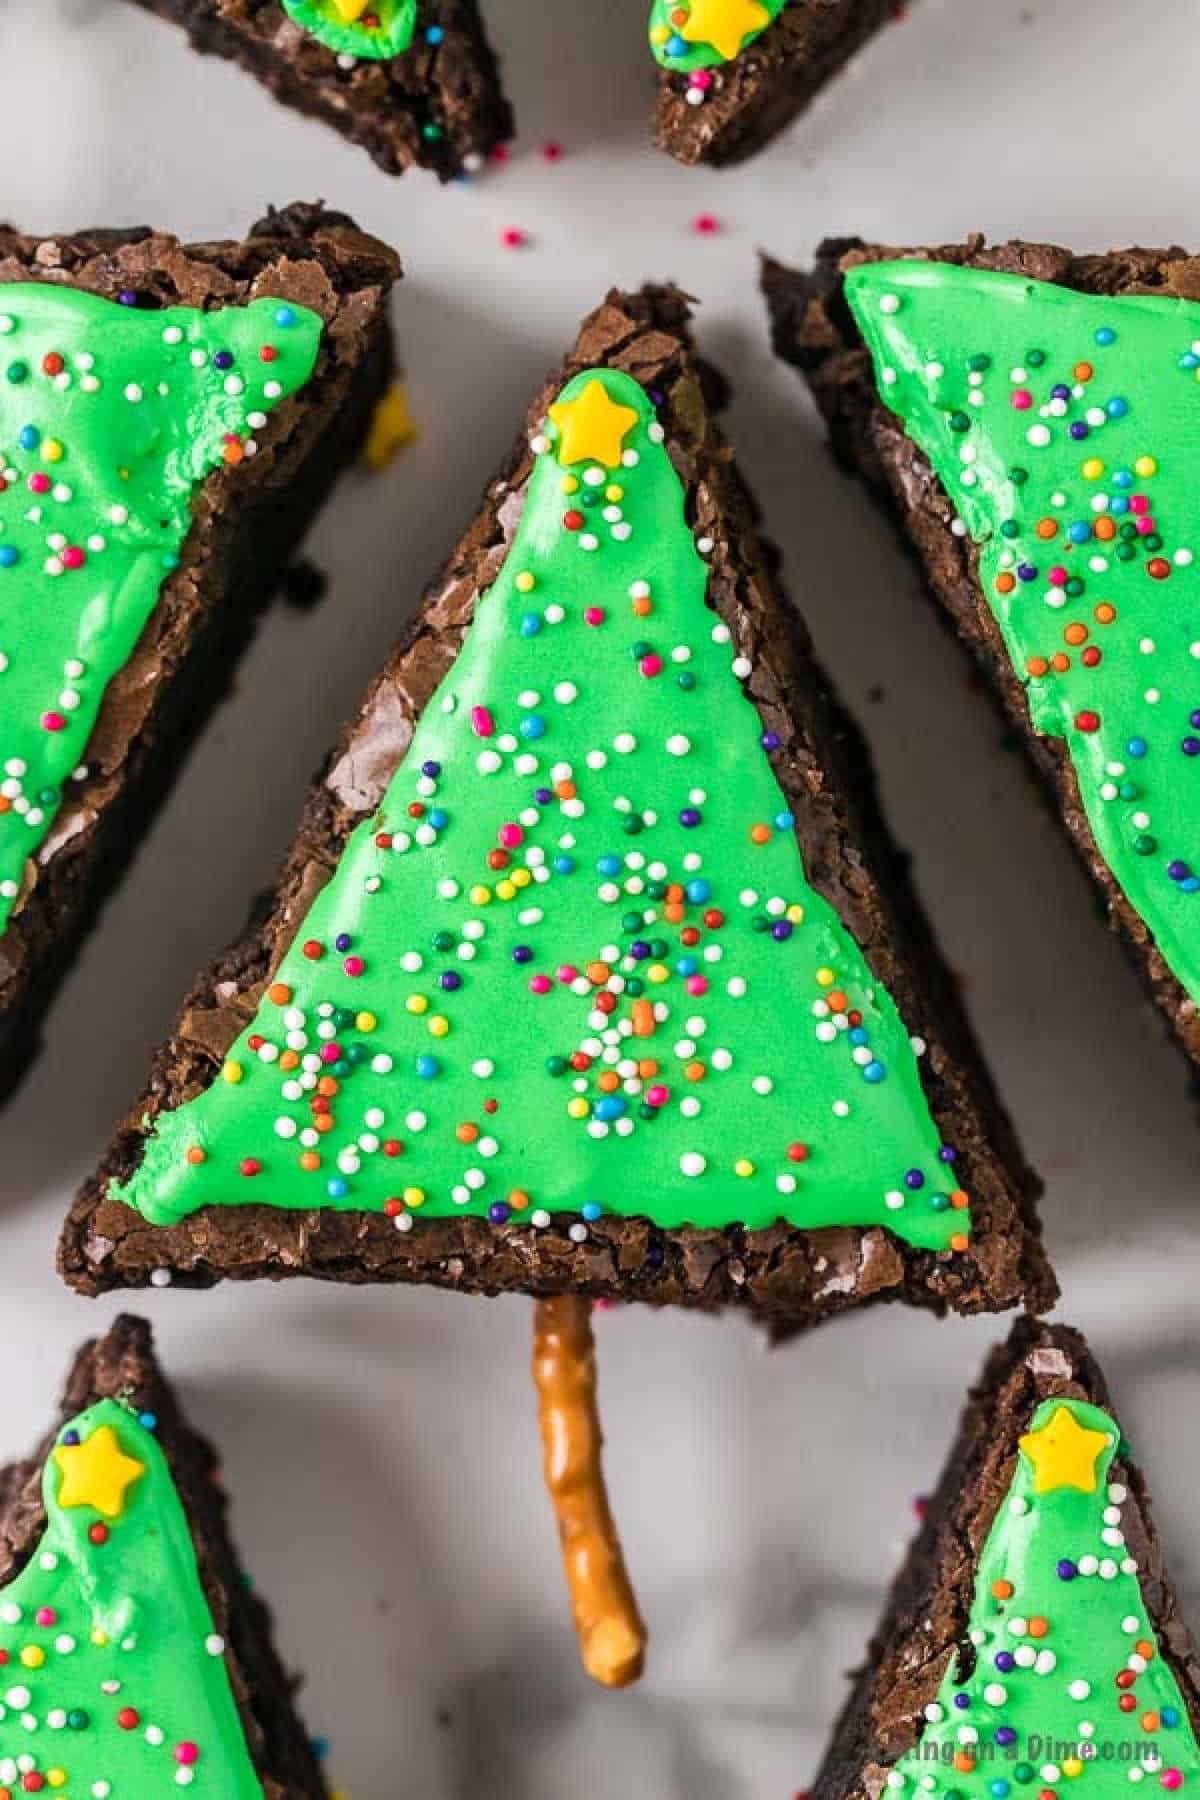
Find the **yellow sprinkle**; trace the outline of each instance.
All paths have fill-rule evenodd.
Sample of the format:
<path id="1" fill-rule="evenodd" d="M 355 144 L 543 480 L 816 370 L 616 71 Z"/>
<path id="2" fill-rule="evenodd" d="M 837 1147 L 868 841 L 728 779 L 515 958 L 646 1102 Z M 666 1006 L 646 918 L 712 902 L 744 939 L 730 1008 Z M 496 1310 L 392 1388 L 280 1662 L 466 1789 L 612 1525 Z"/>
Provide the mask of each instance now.
<path id="1" fill-rule="evenodd" d="M 483 906 L 489 904 L 492 898 L 492 890 L 484 885 L 476 885 L 469 890 L 469 899 L 472 905 Z"/>
<path id="2" fill-rule="evenodd" d="M 371 1032 L 377 1027 L 377 1016 L 367 1010 L 357 1013 L 355 1023 L 357 1029 L 367 1033 Z"/>
<path id="3" fill-rule="evenodd" d="M 528 571 L 523 571 L 516 576 L 515 583 L 517 590 L 522 593 L 532 592 L 536 584 L 534 575 Z"/>
<path id="4" fill-rule="evenodd" d="M 47 1781 L 50 1788 L 60 1789 L 65 1786 L 68 1778 L 65 1770 L 56 1767 L 47 1770 Z"/>
<path id="5" fill-rule="evenodd" d="M 658 46 L 667 42 L 671 34 L 668 28 L 663 25 L 656 25 L 651 30 L 650 36 L 652 43 Z"/>
<path id="6" fill-rule="evenodd" d="M 428 1029 L 431 1035 L 438 1038 L 446 1036 L 450 1029 L 449 1019 L 442 1015 L 433 1015 L 428 1022 Z"/>
<path id="7" fill-rule="evenodd" d="M 42 1668 L 46 1660 L 46 1652 L 38 1646 L 26 1646 L 20 1653 L 20 1661 L 23 1666 L 30 1669 Z"/>
<path id="8" fill-rule="evenodd" d="M 1134 467 L 1137 474 L 1144 477 L 1154 476 L 1158 470 L 1157 460 L 1151 456 L 1145 455 L 1136 459 Z"/>
<path id="9" fill-rule="evenodd" d="M 560 491 L 567 495 L 572 495 L 577 492 L 580 484 L 578 478 L 573 475 L 568 474 L 563 477 L 560 484 Z"/>
<path id="10" fill-rule="evenodd" d="M 518 891 L 510 879 L 504 878 L 497 883 L 495 891 L 498 898 L 505 901 L 512 900 Z"/>
<path id="11" fill-rule="evenodd" d="M 793 903 L 787 908 L 786 917 L 793 924 L 798 925 L 803 922 L 805 915 L 804 907 L 798 903 Z"/>
<path id="12" fill-rule="evenodd" d="M 745 1159 L 740 1159 L 734 1164 L 735 1173 L 740 1177 L 751 1177 L 755 1172 L 755 1166 L 752 1161 Z"/>
<path id="13" fill-rule="evenodd" d="M 580 1096 L 571 1099 L 567 1104 L 567 1111 L 570 1118 L 579 1119 L 587 1117 L 591 1110 L 590 1104 L 584 1097 Z"/>
<path id="14" fill-rule="evenodd" d="M 387 467 L 400 450 L 417 440 L 419 432 L 411 417 L 403 384 L 396 381 L 378 403 L 372 417 L 362 455 L 363 464 L 371 473 L 379 473 Z"/>
<path id="15" fill-rule="evenodd" d="M 109 1636 L 104 1630 L 97 1628 L 91 1634 L 90 1640 L 93 1646 L 99 1648 L 106 1648 L 109 1642 Z"/>
<path id="16" fill-rule="evenodd" d="M 513 870 L 508 878 L 516 888 L 522 889 L 530 884 L 533 877 L 529 869 L 521 867 Z"/>
<path id="17" fill-rule="evenodd" d="M 1068 1758 L 1061 1765 L 1063 1774 L 1069 1777 L 1076 1777 L 1083 1772 L 1084 1765 L 1081 1760 L 1074 1758 Z"/>
<path id="18" fill-rule="evenodd" d="M 833 970 L 827 967 L 822 967 L 816 971 L 816 981 L 820 986 L 827 987 L 832 985 L 835 978 Z"/>
<path id="19" fill-rule="evenodd" d="M 1089 480 L 1098 480 L 1104 472 L 1104 464 L 1099 458 L 1089 458 L 1082 463 L 1082 475 Z"/>
<path id="20" fill-rule="evenodd" d="M 420 1208 L 425 1202 L 426 1196 L 424 1190 L 418 1187 L 409 1187 L 404 1189 L 402 1197 L 407 1207 L 415 1209 Z"/>
<path id="21" fill-rule="evenodd" d="M 664 964 L 656 963 L 649 966 L 647 973 L 650 981 L 656 984 L 660 984 L 668 980 L 670 976 L 670 971 Z"/>
<path id="22" fill-rule="evenodd" d="M 56 463 L 62 460 L 65 453 L 63 444 L 55 438 L 47 438 L 42 442 L 41 451 L 43 459 L 48 462 Z"/>
<path id="23" fill-rule="evenodd" d="M 613 483 L 608 486 L 605 491 L 605 497 L 609 502 L 616 503 L 621 501 L 625 496 L 625 489 L 619 484 Z"/>
<path id="24" fill-rule="evenodd" d="M 428 1010 L 429 1002 L 426 996 L 415 993 L 409 996 L 405 1002 L 406 1010 L 413 1014 L 422 1015 Z"/>
<path id="25" fill-rule="evenodd" d="M 225 1063 L 222 1070 L 223 1079 L 229 1084 L 236 1085 L 242 1081 L 244 1074 L 243 1066 L 238 1062 L 230 1060 Z"/>

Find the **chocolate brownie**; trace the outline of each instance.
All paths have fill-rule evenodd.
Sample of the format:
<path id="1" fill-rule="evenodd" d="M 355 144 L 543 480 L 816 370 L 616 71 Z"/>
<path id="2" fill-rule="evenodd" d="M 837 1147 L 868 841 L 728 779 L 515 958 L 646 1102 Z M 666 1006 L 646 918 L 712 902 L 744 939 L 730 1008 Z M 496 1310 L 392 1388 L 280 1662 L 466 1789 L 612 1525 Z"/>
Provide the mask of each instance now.
<path id="1" fill-rule="evenodd" d="M 78 1290 L 289 1276 L 748 1307 L 793 1326 L 884 1297 L 966 1312 L 1049 1302 L 1056 1290 L 1039 1243 L 1032 1178 L 986 1075 L 956 992 L 880 816 L 867 752 L 815 661 L 714 415 L 724 389 L 693 352 L 683 296 L 654 288 L 611 295 L 586 322 L 562 372 L 537 395 L 512 455 L 317 779 L 283 870 L 241 939 L 197 981 L 137 1103 L 68 1217 L 61 1271 Z"/>
<path id="2" fill-rule="evenodd" d="M 971 652 L 1028 753 L 1053 806 L 1169 1029 L 1194 1064 L 1200 1059 L 1200 987 L 1191 904 L 1200 884 L 1187 858 L 1190 759 L 1200 748 L 1188 710 L 1191 549 L 1178 541 L 1189 502 L 1187 457 L 1162 453 L 1173 431 L 1190 431 L 1190 397 L 1174 386 L 1189 378 L 1200 324 L 1200 261 L 1179 250 L 1132 249 L 1079 257 L 1060 247 L 1015 241 L 990 247 L 979 236 L 944 247 L 897 251 L 851 239 L 827 241 L 809 273 L 767 261 L 763 276 L 778 353 L 803 371 L 828 422 L 835 453 L 882 501 L 912 548 L 945 617 Z M 845 290 L 846 280 L 887 282 L 894 271 L 901 282 L 931 280 L 928 293 L 882 298 L 900 311 L 868 314 L 890 333 L 914 324 L 927 346 L 909 369 L 876 372 Z M 1020 448 L 1013 484 L 947 492 L 951 456 L 1000 465 L 1013 437 Z M 936 348 L 925 311 L 944 286 L 948 298 Z M 945 395 L 956 381 L 976 384 L 980 403 L 960 409 Z M 1033 355 L 1028 368 L 998 347 L 1011 336 Z M 1004 384 L 998 419 L 986 403 L 988 379 Z M 881 394 L 908 412 L 908 430 Z"/>
<path id="3" fill-rule="evenodd" d="M 83 1347 L 67 1380 L 60 1423 L 30 1460 L 0 1470 L 0 1660 L 5 1663 L 6 1708 L 0 1710 L 0 1788 L 70 1788 L 71 1793 L 164 1792 L 197 1777 L 223 1800 L 325 1800 L 329 1793 L 310 1740 L 294 1709 L 293 1682 L 278 1661 L 268 1609 L 244 1574 L 230 1539 L 216 1453 L 187 1423 L 155 1359 L 147 1323 L 121 1316 L 104 1336 Z"/>
<path id="4" fill-rule="evenodd" d="M 1200 1658 L 1179 1609 L 1150 1512 L 1146 1483 L 1114 1416 L 1103 1377 L 1079 1332 L 1024 1319 L 992 1354 L 967 1402 L 957 1438 L 811 1790 L 815 1800 L 914 1793 L 978 1800 L 1006 1793 L 1063 1791 L 1075 1777 L 1102 1800 L 1129 1792 L 1131 1774 L 1172 1790 L 1197 1774 Z"/>
<path id="5" fill-rule="evenodd" d="M 399 271 L 394 254 L 337 212 L 295 204 L 258 222 L 244 241 L 190 245 L 147 229 L 36 237 L 0 229 L 0 358 L 9 373 L 0 395 L 5 463 L 0 485 L 0 679 L 6 684 L 0 831 L 0 1092 L 11 1088 L 29 1064 L 46 1007 L 108 889 L 123 869 L 199 722 L 227 685 L 237 655 L 338 472 L 356 456 L 392 364 L 386 296 Z M 32 632 L 29 607 L 42 589 L 47 601 Z"/>
<path id="6" fill-rule="evenodd" d="M 230 59 L 252 74 L 283 104 L 322 120 L 359 145 L 389 174 L 400 174 L 414 165 L 433 170 L 444 182 L 465 172 L 513 134 L 512 113 L 501 89 L 499 69 L 474 0 L 379 0 L 370 11 L 350 0 L 200 0 L 137 0 L 144 8 L 185 29 L 194 48 Z"/>
<path id="7" fill-rule="evenodd" d="M 656 109 L 657 146 L 686 164 L 730 165 L 754 155 L 803 111 L 823 86 L 837 74 L 863 44 L 897 14 L 896 0 L 786 0 L 769 8 L 754 0 L 727 0 L 722 4 L 693 0 L 694 24 L 675 24 L 681 8 L 662 0 L 654 8 L 660 34 L 654 50 L 661 66 Z M 725 51 L 698 34 L 705 28 L 716 30 Z"/>

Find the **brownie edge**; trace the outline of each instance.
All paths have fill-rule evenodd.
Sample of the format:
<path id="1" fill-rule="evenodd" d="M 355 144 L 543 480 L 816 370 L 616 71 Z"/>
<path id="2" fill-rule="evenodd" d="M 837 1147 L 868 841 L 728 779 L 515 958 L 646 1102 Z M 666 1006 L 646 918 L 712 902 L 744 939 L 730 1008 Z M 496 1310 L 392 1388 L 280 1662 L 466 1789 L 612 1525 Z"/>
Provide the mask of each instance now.
<path id="1" fill-rule="evenodd" d="M 993 1350 L 970 1394 L 938 1486 L 892 1588 L 885 1610 L 811 1789 L 813 1800 L 879 1800 L 889 1768 L 919 1739 L 925 1706 L 936 1698 L 945 1669 L 965 1639 L 978 1558 L 1009 1485 L 1017 1457 L 1017 1443 L 1041 1401 L 1059 1397 L 1082 1400 L 1109 1409 L 1111 1405 L 1105 1381 L 1081 1333 L 1067 1327 L 1026 1319 L 1017 1322 L 1008 1341 Z M 1113 1477 L 1129 1488 L 1123 1527 L 1137 1563 L 1151 1624 L 1194 1718 L 1200 1715 L 1200 1654 L 1181 1616 L 1152 1518 L 1146 1481 L 1138 1465 L 1123 1455 L 1113 1465 Z"/>
<path id="2" fill-rule="evenodd" d="M 218 1483 L 219 1460 L 211 1444 L 191 1430 L 155 1358 L 150 1327 L 141 1319 L 122 1314 L 104 1336 L 85 1345 L 75 1359 L 64 1392 L 60 1421 L 30 1459 L 0 1469 L 0 1582 L 12 1581 L 33 1555 L 46 1523 L 42 1489 L 42 1469 L 64 1424 L 101 1400 L 115 1399 L 157 1417 L 156 1432 L 191 1530 L 201 1581 L 217 1631 L 226 1641 L 225 1662 L 251 1757 L 267 1800 L 330 1800 L 313 1746 L 293 1707 L 293 1682 L 280 1663 L 273 1641 L 271 1615 L 244 1573 L 227 1530 L 227 1498 Z"/>
<path id="3" fill-rule="evenodd" d="M 1129 904 L 1094 840 L 1065 740 L 1042 737 L 1033 730 L 1023 683 L 1014 668 L 979 579 L 977 546 L 953 533 L 954 508 L 929 463 L 879 398 L 869 357 L 841 290 L 843 271 L 856 264 L 906 256 L 1020 275 L 1101 295 L 1156 294 L 1200 301 L 1200 259 L 1178 248 L 1117 250 L 1083 257 L 1057 246 L 1015 240 L 989 247 L 981 234 L 962 243 L 916 249 L 869 245 L 856 238 L 830 239 L 820 246 L 813 268 L 802 272 L 765 258 L 762 277 L 777 353 L 803 373 L 828 424 L 834 455 L 878 497 L 918 562 L 943 618 L 974 656 L 1003 715 L 1014 728 L 1079 859 L 1101 893 L 1111 928 L 1118 934 L 1166 1026 L 1191 1061 L 1195 1079 L 1200 1082 L 1200 1009 L 1173 975 L 1144 922 Z"/>
<path id="4" fill-rule="evenodd" d="M 425 1282 L 469 1292 L 580 1293 L 654 1303 L 749 1306 L 762 1316 L 801 1327 L 851 1305 L 897 1297 L 937 1310 L 976 1311 L 1051 1304 L 1056 1288 L 1042 1250 L 1033 1202 L 1037 1188 L 985 1071 L 957 995 L 878 811 L 870 763 L 861 740 L 830 692 L 803 626 L 776 584 L 776 555 L 756 535 L 754 510 L 712 413 L 722 390 L 690 346 L 687 301 L 674 289 L 650 288 L 612 294 L 585 323 L 562 372 L 535 399 L 517 443 L 472 523 L 313 785 L 298 833 L 273 892 L 264 897 L 245 935 L 198 981 L 154 1063 L 147 1089 L 118 1131 L 100 1170 L 79 1196 L 63 1231 L 59 1268 L 70 1285 L 88 1293 L 170 1279 L 184 1285 L 304 1274 L 346 1282 Z M 955 1144 L 975 1209 L 972 1247 L 950 1257 L 915 1250 L 881 1228 L 659 1230 L 643 1218 L 602 1217 L 577 1244 L 563 1219 L 546 1228 L 463 1217 L 425 1220 L 403 1235 L 381 1213 L 273 1209 L 262 1205 L 205 1208 L 171 1227 L 156 1227 L 106 1192 L 109 1181 L 129 1178 L 154 1119 L 209 1085 L 355 825 L 373 810 L 408 745 L 412 724 L 453 662 L 477 599 L 494 581 L 512 536 L 532 462 L 529 443 L 558 384 L 591 365 L 624 370 L 655 391 L 696 532 L 712 539 L 709 599 L 753 671 L 745 689 L 779 743 L 774 766 L 793 810 L 808 877 L 836 909 L 910 1024 L 932 1047 L 919 1067 L 943 1140 Z"/>
<path id="5" fill-rule="evenodd" d="M 400 267 L 392 250 L 360 231 L 348 217 L 318 205 L 296 204 L 267 213 L 242 241 L 192 244 L 148 229 L 87 231 L 39 238 L 0 226 L 0 282 L 43 281 L 113 298 L 132 291 L 144 306 L 237 304 L 265 292 L 296 300 L 320 312 L 326 326 L 313 375 L 304 388 L 275 411 L 259 434 L 259 454 L 238 468 L 213 471 L 195 490 L 190 531 L 130 657 L 110 682 L 85 751 L 86 776 L 72 784 L 36 857 L 37 879 L 0 936 L 0 1099 L 12 1091 L 35 1055 L 43 1015 L 107 895 L 119 879 L 206 716 L 224 692 L 263 607 L 280 586 L 290 558 L 340 472 L 354 461 L 393 366 L 387 299 Z"/>

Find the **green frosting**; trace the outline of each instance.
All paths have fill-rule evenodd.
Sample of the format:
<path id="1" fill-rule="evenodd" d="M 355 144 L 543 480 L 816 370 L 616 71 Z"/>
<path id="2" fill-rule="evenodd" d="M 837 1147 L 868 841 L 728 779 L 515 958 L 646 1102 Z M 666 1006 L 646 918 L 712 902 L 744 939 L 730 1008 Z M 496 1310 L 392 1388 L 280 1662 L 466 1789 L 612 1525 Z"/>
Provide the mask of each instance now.
<path id="1" fill-rule="evenodd" d="M 337 53 L 372 60 L 389 60 L 409 49 L 414 36 L 418 0 L 370 0 L 364 9 L 353 0 L 344 8 L 335 0 L 283 0 L 286 11 L 295 22 Z"/>
<path id="2" fill-rule="evenodd" d="M 1200 580 L 1190 535 L 1197 519 L 1195 434 L 1200 415 L 1200 305 L 1166 297 L 1097 297 L 1015 276 L 905 260 L 860 267 L 846 276 L 847 295 L 874 358 L 881 394 L 931 462 L 979 553 L 980 583 L 1025 688 L 1034 729 L 1067 743 L 1095 841 L 1121 889 L 1192 1000 L 1200 1000 Z"/>
<path id="3" fill-rule="evenodd" d="M 191 494 L 210 469 L 253 453 L 253 434 L 279 399 L 300 387 L 311 375 L 322 326 L 315 313 L 268 299 L 207 313 L 190 308 L 143 310 L 47 283 L 0 286 L 0 931 L 6 926 L 26 878 L 26 866 L 51 832 L 65 785 L 81 766 L 107 684 L 129 659 L 189 527 Z"/>
<path id="4" fill-rule="evenodd" d="M 740 688 L 750 668 L 734 658 L 729 631 L 706 603 L 707 571 L 652 404 L 637 382 L 608 370 L 577 375 L 551 410 L 510 549 L 377 812 L 358 826 L 219 1078 L 194 1100 L 154 1120 L 139 1169 L 111 1192 L 162 1225 L 212 1203 L 387 1210 L 407 1230 L 416 1212 L 549 1222 L 552 1213 L 644 1215 L 663 1226 L 885 1224 L 906 1241 L 935 1250 L 964 1247 L 965 1207 L 921 1088 L 917 1052 L 893 1004 L 834 912 L 805 879 L 792 818 L 769 759 L 777 744 Z"/>
<path id="5" fill-rule="evenodd" d="M 1120 1527 L 1126 1487 L 1108 1480 L 1119 1436 L 1107 1412 L 1079 1401 L 1055 1399 L 1042 1403 L 1022 1444 L 1015 1473 L 978 1561 L 967 1641 L 952 1658 L 918 1743 L 888 1776 L 889 1788 L 932 1800 L 1055 1800 L 1119 1800 L 1139 1786 L 1171 1792 L 1200 1780 L 1200 1758 L 1184 1698 L 1156 1642 L 1137 1572 Z M 1050 1455 L 1038 1490 L 1044 1433 L 1067 1444 L 1065 1459 Z"/>
<path id="6" fill-rule="evenodd" d="M 102 1401 L 73 1420 L 47 1461 L 43 1478 L 47 1526 L 29 1562 L 0 1594 L 0 1794 L 57 1793 L 65 1800 L 142 1800 L 189 1791 L 218 1800 L 261 1800 L 263 1791 L 251 1759 L 198 1568 L 187 1521 L 166 1460 L 147 1424 L 115 1401 Z M 60 1458 L 83 1457 L 69 1473 Z"/>
<path id="7" fill-rule="evenodd" d="M 753 43 L 781 12 L 789 0 L 652 0 L 650 16 L 650 45 L 656 61 L 666 69 L 684 73 L 716 67 L 730 61 Z M 681 21 L 680 14 L 692 16 Z"/>

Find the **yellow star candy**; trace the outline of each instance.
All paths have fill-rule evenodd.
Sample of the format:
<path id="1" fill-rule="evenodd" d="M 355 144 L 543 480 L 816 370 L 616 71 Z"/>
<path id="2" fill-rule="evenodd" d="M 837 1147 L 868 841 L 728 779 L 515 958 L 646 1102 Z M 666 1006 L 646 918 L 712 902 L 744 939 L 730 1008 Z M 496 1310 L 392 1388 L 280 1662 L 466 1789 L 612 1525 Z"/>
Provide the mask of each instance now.
<path id="1" fill-rule="evenodd" d="M 559 430 L 558 461 L 563 465 L 592 460 L 612 469 L 620 465 L 624 439 L 638 420 L 637 411 L 612 400 L 602 382 L 594 377 L 573 400 L 559 402 L 549 407 L 549 416 Z"/>
<path id="2" fill-rule="evenodd" d="M 367 9 L 371 0 L 333 0 L 334 9 L 344 23 L 353 23 L 358 20 Z"/>
<path id="3" fill-rule="evenodd" d="M 1047 1493 L 1062 1487 L 1071 1487 L 1086 1493 L 1095 1492 L 1097 1484 L 1095 1463 L 1111 1441 L 1109 1433 L 1082 1427 L 1068 1407 L 1059 1404 L 1042 1429 L 1020 1436 L 1019 1445 L 1034 1466 L 1034 1492 Z"/>
<path id="4" fill-rule="evenodd" d="M 145 1464 L 124 1454 L 113 1426 L 99 1426 L 81 1445 L 62 1445 L 54 1451 L 54 1458 L 62 1476 L 58 1497 L 59 1505 L 65 1508 L 89 1506 L 111 1519 L 119 1518 L 125 1509 L 127 1489 L 145 1473 Z"/>
<path id="5" fill-rule="evenodd" d="M 694 0 L 690 15 L 680 29 L 686 42 L 710 44 L 724 60 L 732 60 L 739 54 L 746 36 L 769 23 L 770 15 L 759 0 Z"/>

